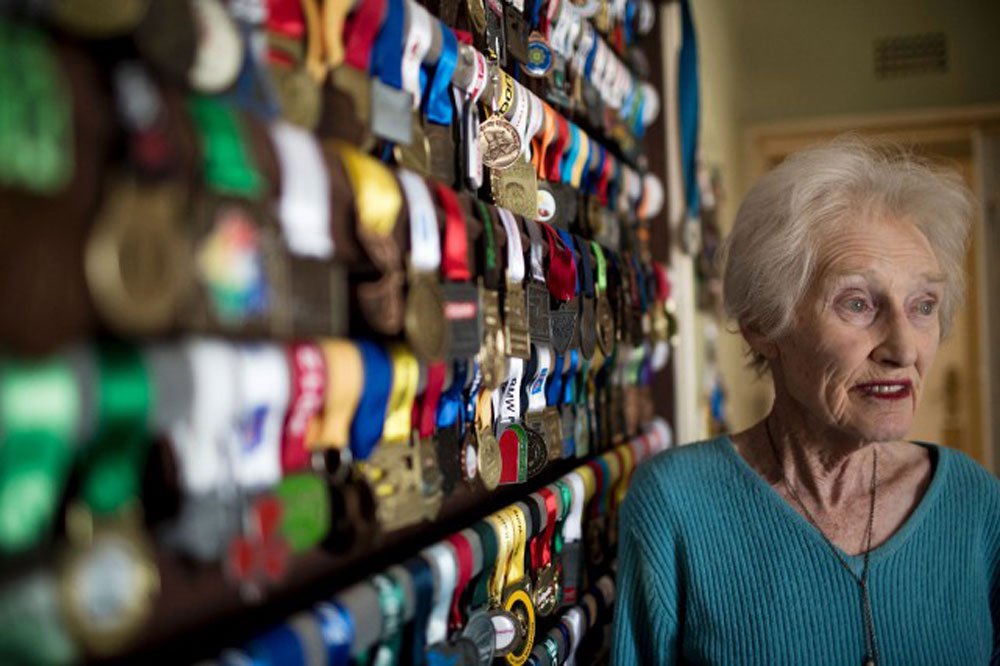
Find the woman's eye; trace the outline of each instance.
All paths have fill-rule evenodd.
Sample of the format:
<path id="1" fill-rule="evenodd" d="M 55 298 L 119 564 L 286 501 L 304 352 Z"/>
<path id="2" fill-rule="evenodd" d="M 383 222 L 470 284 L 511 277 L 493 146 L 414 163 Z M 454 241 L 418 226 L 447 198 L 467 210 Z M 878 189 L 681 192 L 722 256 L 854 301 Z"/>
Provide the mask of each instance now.
<path id="1" fill-rule="evenodd" d="M 922 315 L 927 316 L 931 315 L 935 312 L 937 304 L 935 301 L 929 300 L 919 302 L 918 307 L 918 312 Z"/>
<path id="2" fill-rule="evenodd" d="M 867 308 L 867 302 L 861 298 L 851 298 L 846 303 L 847 308 L 850 312 L 858 314 L 864 313 Z"/>

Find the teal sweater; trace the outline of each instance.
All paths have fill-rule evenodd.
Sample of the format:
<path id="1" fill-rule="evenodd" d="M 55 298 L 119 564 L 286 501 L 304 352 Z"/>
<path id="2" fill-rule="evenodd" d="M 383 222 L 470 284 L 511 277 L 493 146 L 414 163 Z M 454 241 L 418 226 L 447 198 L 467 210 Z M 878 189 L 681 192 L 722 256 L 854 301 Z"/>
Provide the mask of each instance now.
<path id="1" fill-rule="evenodd" d="M 861 666 L 864 655 L 864 633 L 858 584 L 840 564 L 819 532 L 746 463 L 726 436 L 664 452 L 638 468 L 620 515 L 618 593 L 615 609 L 613 663 L 620 666 L 661 664 L 812 665 Z M 1000 664 L 1000 482 L 963 453 L 926 444 L 935 469 L 924 497 L 901 529 L 870 555 L 870 588 L 881 666 Z M 860 575 L 863 557 L 846 557 Z"/>

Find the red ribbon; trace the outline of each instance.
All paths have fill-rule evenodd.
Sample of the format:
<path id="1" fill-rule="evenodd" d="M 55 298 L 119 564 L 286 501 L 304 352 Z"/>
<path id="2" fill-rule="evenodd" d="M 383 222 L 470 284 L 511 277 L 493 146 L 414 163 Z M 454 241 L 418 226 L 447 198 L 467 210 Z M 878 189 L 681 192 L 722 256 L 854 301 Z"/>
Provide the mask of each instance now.
<path id="1" fill-rule="evenodd" d="M 445 362 L 439 361 L 429 365 L 427 369 L 427 380 L 421 403 L 418 424 L 418 433 L 421 438 L 428 438 L 433 434 L 436 422 L 437 407 L 441 397 L 446 371 Z"/>
<path id="2" fill-rule="evenodd" d="M 344 24 L 345 48 L 345 64 L 368 73 L 370 67 L 371 53 L 374 43 L 385 16 L 387 5 L 387 0 L 361 0 L 361 3 Z"/>
<path id="3" fill-rule="evenodd" d="M 598 194 L 600 199 L 601 205 L 606 207 L 608 203 L 608 191 L 610 176 L 613 170 L 612 167 L 615 159 L 612 155 L 608 154 L 599 178 L 598 187 Z"/>
<path id="4" fill-rule="evenodd" d="M 591 517 L 599 517 L 603 514 L 600 499 L 607 481 L 602 466 L 595 460 L 590 460 L 587 464 L 593 471 L 595 478 L 595 491 L 591 501 Z"/>
<path id="5" fill-rule="evenodd" d="M 457 282 L 467 282 L 471 280 L 471 273 L 468 260 L 468 239 L 463 210 L 457 196 L 451 189 L 440 183 L 434 183 L 435 190 L 446 216 L 446 223 L 442 262 L 442 270 L 445 278 L 450 281 Z"/>
<path id="6" fill-rule="evenodd" d="M 455 551 L 458 567 L 456 582 L 450 612 L 450 628 L 455 631 L 465 624 L 461 606 L 461 597 L 471 578 L 474 563 L 472 549 L 466 537 L 460 533 L 449 536 L 447 540 L 453 547 Z"/>
<path id="7" fill-rule="evenodd" d="M 574 296 L 576 287 L 576 272 L 575 258 L 571 250 L 567 249 L 552 227 L 546 223 L 539 222 L 540 226 L 544 229 L 547 235 L 549 254 L 549 264 L 546 276 L 546 282 L 551 295 L 561 301 L 568 301 Z"/>
<path id="8" fill-rule="evenodd" d="M 532 560 L 536 568 L 541 568 L 548 564 L 552 561 L 552 545 L 557 519 L 558 501 L 553 491 L 546 487 L 539 490 L 538 494 L 544 499 L 547 518 L 545 531 L 537 536 L 533 544 Z"/>
<path id="9" fill-rule="evenodd" d="M 669 299 L 671 291 L 671 287 L 665 266 L 655 261 L 653 264 L 657 287 L 656 290 L 656 300 L 660 302 L 665 302 Z"/>
<path id="10" fill-rule="evenodd" d="M 305 439 L 309 424 L 322 407 L 326 390 L 326 375 L 325 358 L 317 345 L 309 342 L 293 344 L 288 351 L 292 376 L 291 387 L 292 393 L 283 428 L 283 438 L 281 450 L 281 459 L 283 472 L 288 473 L 309 467 L 310 454 L 305 445 Z"/>
<path id="11" fill-rule="evenodd" d="M 550 148 L 546 154 L 546 159 L 545 180 L 553 182 L 561 182 L 560 175 L 560 164 L 567 145 L 571 137 L 568 122 L 565 117 L 560 114 L 556 114 L 556 132 Z"/>
<path id="12" fill-rule="evenodd" d="M 302 38 L 306 32 L 306 27 L 302 7 L 299 0 L 267 0 L 267 27 L 268 31 L 277 33 L 297 40 Z"/>

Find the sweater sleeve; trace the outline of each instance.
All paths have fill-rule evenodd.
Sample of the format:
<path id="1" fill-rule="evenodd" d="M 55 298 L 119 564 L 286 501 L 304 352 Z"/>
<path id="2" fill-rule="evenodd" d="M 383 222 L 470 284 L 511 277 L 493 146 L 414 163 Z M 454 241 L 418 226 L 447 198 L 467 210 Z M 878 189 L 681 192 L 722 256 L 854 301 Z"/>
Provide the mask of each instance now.
<path id="1" fill-rule="evenodd" d="M 636 483 L 621 509 L 619 525 L 617 588 L 613 627 L 612 664 L 618 666 L 665 664 L 670 665 L 678 663 L 679 628 L 676 535 L 658 504 L 650 495 L 658 495 L 653 488 Z"/>

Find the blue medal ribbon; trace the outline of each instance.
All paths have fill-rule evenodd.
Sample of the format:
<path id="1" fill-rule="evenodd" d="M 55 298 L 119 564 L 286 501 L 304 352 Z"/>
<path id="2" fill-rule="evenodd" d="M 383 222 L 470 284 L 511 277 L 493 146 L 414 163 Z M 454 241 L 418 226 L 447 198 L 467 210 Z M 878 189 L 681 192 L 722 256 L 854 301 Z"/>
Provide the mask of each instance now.
<path id="1" fill-rule="evenodd" d="M 441 396 L 439 401 L 436 421 L 438 429 L 451 427 L 457 424 L 464 432 L 465 418 L 465 402 L 464 389 L 467 375 L 468 361 L 460 360 L 453 363 L 452 381 L 449 387 Z"/>
<path id="2" fill-rule="evenodd" d="M 572 175 L 573 165 L 578 155 L 581 141 L 578 127 L 573 123 L 567 123 L 570 130 L 571 140 L 569 150 L 564 154 L 560 169 L 560 181 L 564 183 L 570 183 Z"/>
<path id="3" fill-rule="evenodd" d="M 360 340 L 357 344 L 361 354 L 364 371 L 364 382 L 361 396 L 350 428 L 350 448 L 354 460 L 366 460 L 382 436 L 392 381 L 392 366 L 388 353 L 380 346 L 368 340 Z"/>
<path id="4" fill-rule="evenodd" d="M 648 285 L 645 272 L 637 258 L 633 255 L 631 259 L 632 265 L 635 272 L 640 300 L 640 311 L 644 313 L 648 311 L 648 304 L 649 298 L 648 289 Z"/>
<path id="5" fill-rule="evenodd" d="M 563 386 L 562 404 L 566 405 L 571 405 L 575 403 L 575 396 L 576 390 L 575 377 L 580 357 L 578 350 L 574 349 L 570 351 L 570 362 L 565 371 L 565 376 Z M 564 432 L 564 437 L 572 438 L 572 434 L 568 437 Z"/>
<path id="6" fill-rule="evenodd" d="M 587 80 L 591 80 L 591 75 L 594 63 L 596 59 L 596 53 L 599 41 L 601 41 L 599 36 L 595 35 L 592 46 L 586 57 L 584 65 L 584 75 Z"/>
<path id="7" fill-rule="evenodd" d="M 530 26 L 531 30 L 538 30 L 540 25 L 540 16 L 543 5 L 543 0 L 533 0 L 532 7 L 530 13 Z"/>
<path id="8" fill-rule="evenodd" d="M 327 663 L 331 666 L 348 666 L 350 661 L 351 649 L 355 634 L 354 621 L 350 614 L 338 603 L 323 602 L 317 605 L 314 614 L 319 624 L 321 636 L 327 651 Z"/>
<path id="9" fill-rule="evenodd" d="M 555 354 L 554 364 L 550 373 L 546 393 L 546 402 L 547 406 L 558 406 L 562 393 L 562 367 L 564 363 L 564 354 Z"/>
<path id="10" fill-rule="evenodd" d="M 415 602 L 413 619 L 408 627 L 407 640 L 408 650 L 404 649 L 404 653 L 408 652 L 411 656 L 413 666 L 420 666 L 424 663 L 427 624 L 433 604 L 434 590 L 434 581 L 433 572 L 430 565 L 423 557 L 415 556 L 402 563 L 403 568 L 409 573 L 412 581 Z"/>
<path id="11" fill-rule="evenodd" d="M 559 230 L 558 233 L 565 246 L 572 252 L 574 247 L 576 247 L 573 237 L 570 233 L 564 230 Z M 581 268 L 580 265 L 581 261 L 576 261 L 577 271 L 575 277 L 574 297 L 580 292 L 580 272 Z"/>
<path id="12" fill-rule="evenodd" d="M 384 20 L 375 42 L 373 55 L 371 61 L 370 72 L 372 76 L 378 78 L 387 85 L 397 89 L 402 89 L 402 62 L 404 41 L 403 28 L 405 12 L 403 0 L 389 0 Z"/>
<path id="13" fill-rule="evenodd" d="M 441 125 L 451 125 L 454 115 L 454 110 L 449 89 L 457 63 L 458 51 L 458 43 L 454 34 L 446 24 L 440 22 L 440 29 L 442 36 L 442 50 L 438 61 L 435 66 L 429 89 L 424 99 L 425 106 L 424 111 L 429 121 Z"/>
<path id="14" fill-rule="evenodd" d="M 580 186 L 580 190 L 584 192 L 589 191 L 592 180 L 592 165 L 596 141 L 587 141 L 587 154 L 584 168 L 582 174 Z"/>
<path id="15" fill-rule="evenodd" d="M 465 394 L 465 424 L 470 425 L 475 423 L 477 399 L 482 382 L 482 374 L 481 369 L 478 363 L 474 363 L 472 377 L 468 388 Z"/>
<path id="16" fill-rule="evenodd" d="M 251 641 L 246 650 L 251 662 L 255 666 L 306 666 L 305 652 L 297 634 L 286 622 L 278 626 Z"/>
<path id="17" fill-rule="evenodd" d="M 699 214 L 700 200 L 700 192 L 697 180 L 697 149 L 699 128 L 700 98 L 698 75 L 698 54 L 695 30 L 688 0 L 681 1 L 682 22 L 682 45 L 678 59 L 679 89 L 678 113 L 680 122 L 681 138 L 682 169 L 685 182 L 685 190 L 688 216 L 697 218 Z"/>

